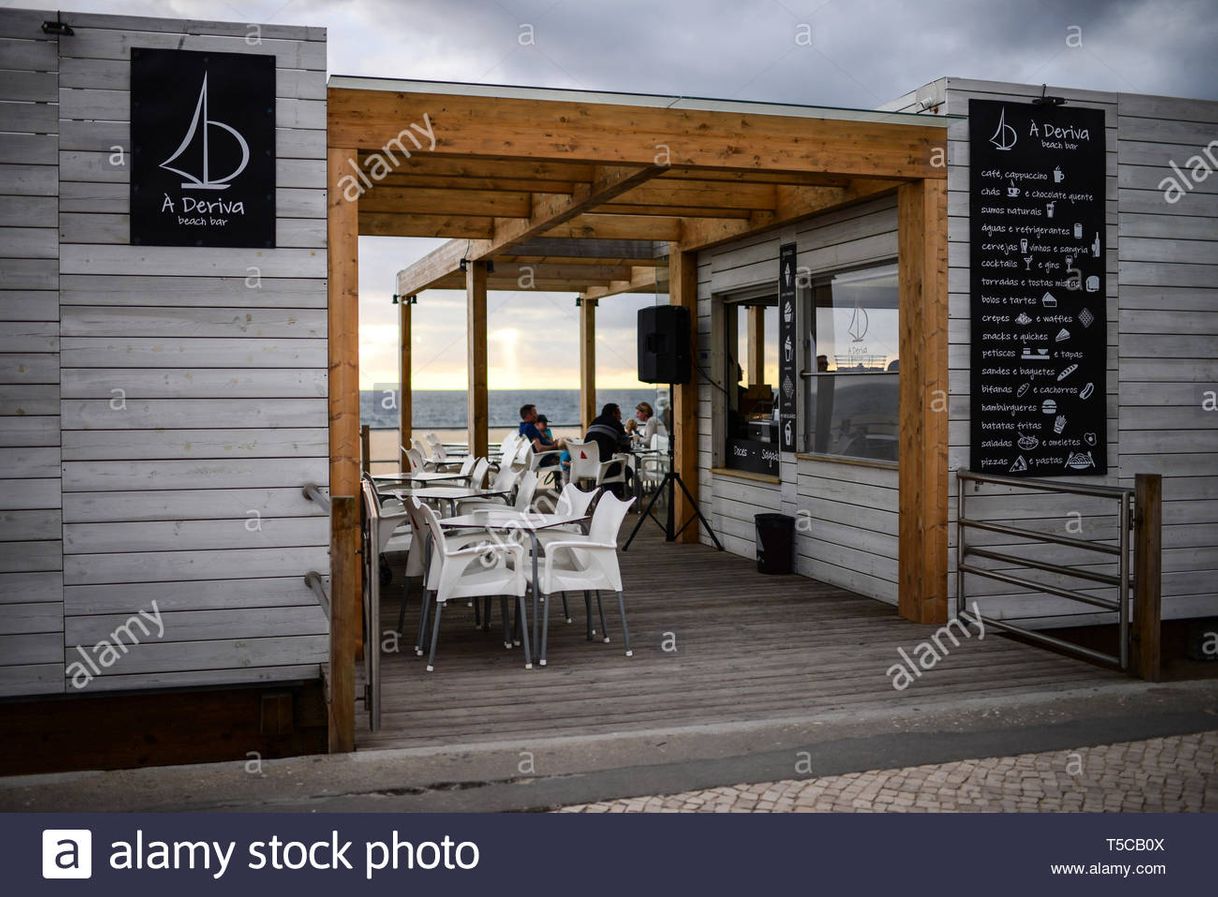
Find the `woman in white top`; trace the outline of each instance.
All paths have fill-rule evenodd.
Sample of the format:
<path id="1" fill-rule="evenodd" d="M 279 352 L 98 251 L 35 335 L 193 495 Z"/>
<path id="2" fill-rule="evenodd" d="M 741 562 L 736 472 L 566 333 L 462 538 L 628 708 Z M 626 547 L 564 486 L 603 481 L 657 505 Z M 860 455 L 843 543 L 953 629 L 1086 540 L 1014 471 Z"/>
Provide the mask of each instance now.
<path id="1" fill-rule="evenodd" d="M 644 401 L 637 404 L 635 417 L 627 422 L 625 426 L 626 430 L 634 436 L 646 446 L 650 446 L 652 438 L 659 430 L 659 422 L 655 415 L 654 410 L 650 404 Z"/>

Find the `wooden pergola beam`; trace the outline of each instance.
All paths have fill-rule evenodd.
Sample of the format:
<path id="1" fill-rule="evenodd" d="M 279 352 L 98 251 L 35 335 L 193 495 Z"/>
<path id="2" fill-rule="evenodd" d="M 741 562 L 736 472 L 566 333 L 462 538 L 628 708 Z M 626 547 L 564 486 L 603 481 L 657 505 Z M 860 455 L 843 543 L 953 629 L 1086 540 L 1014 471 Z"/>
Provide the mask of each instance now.
<path id="1" fill-rule="evenodd" d="M 898 185 L 888 180 L 880 179 L 855 179 L 846 187 L 812 187 L 778 186 L 776 190 L 776 206 L 773 212 L 754 212 L 745 220 L 686 219 L 682 221 L 681 246 L 685 250 L 706 249 L 752 234 L 775 228 L 814 215 L 819 214 L 896 191 Z"/>
<path id="2" fill-rule="evenodd" d="M 439 247 L 414 263 L 409 267 L 400 271 L 397 276 L 397 293 L 402 296 L 416 295 L 444 277 L 459 269 L 460 260 L 464 257 L 465 244 L 461 241 L 453 240 Z"/>
<path id="3" fill-rule="evenodd" d="M 330 752 L 353 752 L 355 745 L 355 658 L 360 635 L 360 610 L 361 580 L 357 552 L 360 517 L 360 432 L 358 310 L 358 203 L 346 200 L 338 186 L 355 154 L 350 149 L 330 148 L 327 154 L 327 243 L 328 277 L 327 329 L 328 363 L 329 485 L 332 508 L 330 523 L 330 555 L 331 559 L 328 736 Z"/>
<path id="4" fill-rule="evenodd" d="M 581 184 L 573 194 L 533 194 L 532 199 L 532 213 L 526 218 L 514 218 L 496 222 L 494 236 L 490 239 L 473 241 L 467 254 L 470 259 L 488 258 L 510 247 L 514 244 L 545 233 L 582 213 L 609 201 L 660 173 L 663 166 L 614 166 L 597 166 L 594 180 L 588 185 Z"/>
<path id="5" fill-rule="evenodd" d="M 361 212 L 359 216 L 359 230 L 362 235 L 437 238 L 488 239 L 494 232 L 494 219 L 490 217 L 472 217 L 440 215 L 419 215 L 378 212 Z"/>
<path id="6" fill-rule="evenodd" d="M 582 296 L 579 300 L 579 337 L 580 407 L 581 430 L 587 431 L 596 415 L 596 354 L 595 349 L 597 300 Z"/>
<path id="7" fill-rule="evenodd" d="M 947 193 L 944 181 L 922 181 L 904 185 L 898 190 L 899 389 L 899 554 L 898 608 L 903 618 L 922 623 L 945 623 L 947 618 L 948 512 L 948 424 Z"/>
<path id="8" fill-rule="evenodd" d="M 396 214 L 446 216 L 482 216 L 508 218 L 526 218 L 531 214 L 533 194 L 490 190 L 451 190 L 431 188 L 406 188 L 381 184 L 368 191 L 360 200 L 361 209 L 366 212 L 384 212 Z"/>
<path id="9" fill-rule="evenodd" d="M 668 165 L 827 173 L 858 176 L 946 179 L 946 169 L 932 153 L 944 143 L 943 129 L 840 116 L 785 115 L 496 96 L 480 96 L 332 87 L 328 91 L 329 145 L 366 150 L 391 145 L 408 123 L 427 121 L 437 141 L 418 155 L 459 156 L 653 167 L 659 159 Z"/>
<path id="10" fill-rule="evenodd" d="M 398 458 L 400 471 L 409 469 L 409 464 L 406 454 L 412 434 L 412 344 L 411 315 L 412 303 L 409 297 L 400 297 L 399 304 L 399 388 L 398 404 L 399 420 L 398 441 L 399 447 Z"/>
<path id="11" fill-rule="evenodd" d="M 488 389 L 488 337 L 486 263 L 482 261 L 473 261 L 468 264 L 466 274 L 467 310 L 467 439 L 470 454 L 485 458 L 488 454 L 488 434 L 489 412 Z"/>
<path id="12" fill-rule="evenodd" d="M 586 212 L 581 215 L 552 227 L 546 231 L 546 236 L 570 238 L 599 239 L 637 239 L 667 242 L 681 238 L 682 220 L 676 217 L 651 217 L 644 215 L 606 215 L 593 212 Z"/>
<path id="13" fill-rule="evenodd" d="M 697 370 L 687 383 L 674 385 L 675 394 L 671 396 L 674 451 L 674 468 L 691 494 L 698 496 L 698 454 L 699 448 L 698 419 L 699 387 Z M 690 357 L 697 359 L 697 253 L 683 250 L 675 244 L 670 244 L 668 272 L 669 303 L 687 308 L 690 318 Z M 696 513 L 680 489 L 674 493 L 674 508 L 676 525 L 681 528 Z M 680 534 L 677 541 L 696 544 L 700 539 L 700 527 L 695 518 Z"/>
<path id="14" fill-rule="evenodd" d="M 631 292 L 648 291 L 655 288 L 657 281 L 657 268 L 640 266 L 632 269 L 631 278 L 612 282 L 606 285 L 589 286 L 581 293 L 581 297 L 595 300 L 618 294 Z"/>

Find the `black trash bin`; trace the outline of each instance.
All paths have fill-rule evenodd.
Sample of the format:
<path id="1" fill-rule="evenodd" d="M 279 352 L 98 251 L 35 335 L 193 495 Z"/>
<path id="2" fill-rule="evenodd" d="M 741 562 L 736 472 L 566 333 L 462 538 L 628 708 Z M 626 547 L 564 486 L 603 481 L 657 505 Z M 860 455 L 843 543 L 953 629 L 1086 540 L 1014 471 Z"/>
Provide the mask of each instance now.
<path id="1" fill-rule="evenodd" d="M 793 516 L 777 513 L 755 514 L 757 563 L 758 571 L 764 574 L 788 574 L 793 573 L 795 520 Z"/>

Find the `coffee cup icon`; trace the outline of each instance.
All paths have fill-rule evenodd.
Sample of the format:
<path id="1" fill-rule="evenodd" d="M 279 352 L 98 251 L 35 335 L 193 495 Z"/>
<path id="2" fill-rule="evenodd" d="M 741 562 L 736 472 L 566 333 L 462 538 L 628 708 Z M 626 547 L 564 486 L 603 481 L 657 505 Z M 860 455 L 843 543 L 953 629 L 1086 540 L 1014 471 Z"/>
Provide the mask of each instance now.
<path id="1" fill-rule="evenodd" d="M 1019 188 L 1012 183 L 1007 190 L 1008 197 L 1013 198 L 1019 197 L 1021 192 Z"/>
<path id="2" fill-rule="evenodd" d="M 1060 166 L 1054 167 L 1053 174 L 1054 182 L 1058 183 L 1062 182 L 1065 178 L 1065 174 L 1061 171 Z"/>

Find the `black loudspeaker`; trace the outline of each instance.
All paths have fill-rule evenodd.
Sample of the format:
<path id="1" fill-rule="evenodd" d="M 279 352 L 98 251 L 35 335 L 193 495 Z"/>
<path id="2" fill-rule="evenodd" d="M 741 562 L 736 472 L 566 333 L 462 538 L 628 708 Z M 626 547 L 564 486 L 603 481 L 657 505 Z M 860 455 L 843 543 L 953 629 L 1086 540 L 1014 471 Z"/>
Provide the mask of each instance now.
<path id="1" fill-rule="evenodd" d="M 663 384 L 683 384 L 691 381 L 690 331 L 690 316 L 686 307 L 675 305 L 656 305 L 642 308 L 638 313 L 638 378 L 641 382 Z"/>

